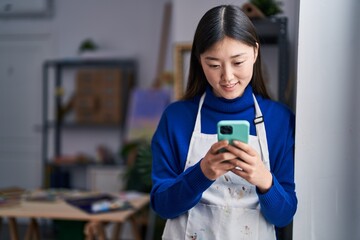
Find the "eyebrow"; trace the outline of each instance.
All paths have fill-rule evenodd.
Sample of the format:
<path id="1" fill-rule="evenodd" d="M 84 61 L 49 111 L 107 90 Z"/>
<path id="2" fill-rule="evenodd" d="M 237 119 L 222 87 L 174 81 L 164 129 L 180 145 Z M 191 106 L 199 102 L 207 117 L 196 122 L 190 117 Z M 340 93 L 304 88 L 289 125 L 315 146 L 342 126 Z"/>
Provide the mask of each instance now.
<path id="1" fill-rule="evenodd" d="M 239 53 L 241 54 L 237 54 L 230 57 L 232 59 L 239 57 L 246 54 L 247 53 Z M 219 60 L 219 59 L 215 57 L 208 56 L 204 58 L 207 60 Z"/>

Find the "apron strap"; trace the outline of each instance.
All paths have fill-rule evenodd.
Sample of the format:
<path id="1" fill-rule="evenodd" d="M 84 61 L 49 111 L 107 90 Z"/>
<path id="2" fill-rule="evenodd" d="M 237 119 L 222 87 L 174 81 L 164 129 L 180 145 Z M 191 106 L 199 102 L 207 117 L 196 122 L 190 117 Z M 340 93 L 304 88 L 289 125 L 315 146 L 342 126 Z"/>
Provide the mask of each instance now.
<path id="1" fill-rule="evenodd" d="M 197 115 L 196 121 L 195 123 L 194 132 L 201 133 L 201 110 L 205 97 L 206 93 L 204 93 L 200 99 Z"/>
<path id="2" fill-rule="evenodd" d="M 254 93 L 253 95 L 254 102 L 255 108 L 255 117 L 254 122 L 256 129 L 257 134 L 262 155 L 263 163 L 264 161 L 265 165 L 269 168 L 270 171 L 269 156 L 268 147 L 266 133 L 264 121 L 261 110 L 256 99 Z"/>

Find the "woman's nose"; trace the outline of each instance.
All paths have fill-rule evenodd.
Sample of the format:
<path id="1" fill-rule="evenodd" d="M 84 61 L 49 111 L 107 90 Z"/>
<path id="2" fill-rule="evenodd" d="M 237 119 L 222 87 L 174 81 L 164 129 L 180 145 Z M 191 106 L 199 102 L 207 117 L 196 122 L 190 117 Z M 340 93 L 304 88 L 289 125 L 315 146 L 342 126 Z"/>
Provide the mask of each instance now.
<path id="1" fill-rule="evenodd" d="M 233 79 L 234 78 L 233 69 L 232 70 L 231 66 L 224 66 L 222 70 L 222 79 L 226 81 L 229 81 Z"/>

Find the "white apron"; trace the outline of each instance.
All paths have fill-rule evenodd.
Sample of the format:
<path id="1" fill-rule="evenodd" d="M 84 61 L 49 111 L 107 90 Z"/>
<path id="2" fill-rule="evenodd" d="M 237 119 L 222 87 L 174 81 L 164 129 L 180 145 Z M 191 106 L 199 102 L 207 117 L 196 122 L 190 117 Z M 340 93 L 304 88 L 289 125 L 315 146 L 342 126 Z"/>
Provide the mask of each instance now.
<path id="1" fill-rule="evenodd" d="M 256 187 L 230 171 L 216 180 L 203 194 L 201 201 L 186 213 L 174 219 L 167 220 L 163 235 L 163 240 L 274 240 L 276 239 L 274 226 L 266 221 L 260 212 L 258 197 L 256 193 Z M 217 134 L 205 134 L 201 133 L 201 110 L 205 95 L 204 93 L 200 100 L 196 121 L 189 148 L 186 165 L 184 170 L 196 163 L 205 156 L 211 145 L 217 141 Z M 255 119 L 257 136 L 250 136 L 249 143 L 253 148 L 257 150 L 268 170 L 270 170 L 269 157 L 264 123 L 262 119 L 262 114 L 258 104 L 253 95 L 256 113 Z"/>

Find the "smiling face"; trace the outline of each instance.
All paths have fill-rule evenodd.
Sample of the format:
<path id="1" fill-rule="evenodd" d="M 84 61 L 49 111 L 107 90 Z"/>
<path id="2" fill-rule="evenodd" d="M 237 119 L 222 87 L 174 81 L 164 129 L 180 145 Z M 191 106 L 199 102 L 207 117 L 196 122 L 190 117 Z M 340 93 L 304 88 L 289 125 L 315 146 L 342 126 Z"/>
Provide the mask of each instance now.
<path id="1" fill-rule="evenodd" d="M 246 87 L 250 83 L 253 73 L 253 66 L 256 60 L 257 54 L 257 48 L 254 48 L 245 44 L 240 41 L 227 37 L 224 38 L 224 39 L 218 42 L 206 51 L 200 55 L 200 62 L 207 80 L 212 87 L 215 95 L 221 97 L 228 99 L 233 99 L 242 96 Z"/>

